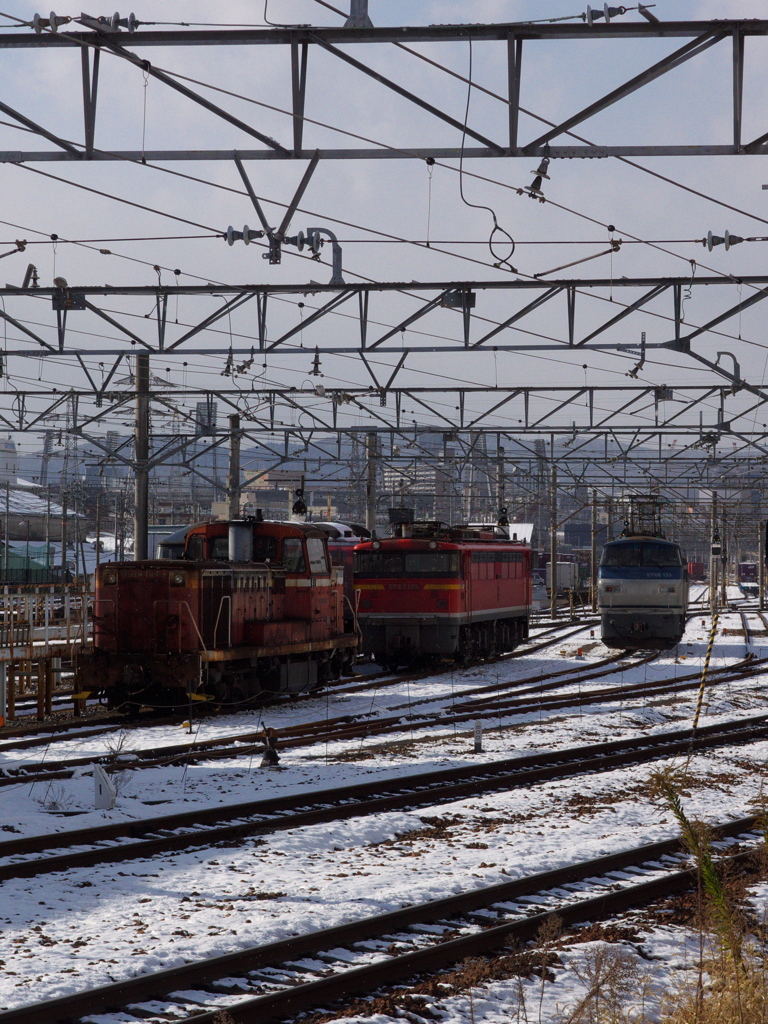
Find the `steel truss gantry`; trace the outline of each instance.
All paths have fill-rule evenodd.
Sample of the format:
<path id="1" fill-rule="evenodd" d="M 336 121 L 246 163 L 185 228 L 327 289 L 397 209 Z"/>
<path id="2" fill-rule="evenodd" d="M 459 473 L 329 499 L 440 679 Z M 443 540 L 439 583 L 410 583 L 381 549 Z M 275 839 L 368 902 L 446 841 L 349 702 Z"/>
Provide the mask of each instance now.
<path id="1" fill-rule="evenodd" d="M 489 352 L 577 353 L 600 350 L 628 353 L 639 358 L 632 376 L 643 367 L 648 351 L 668 350 L 692 359 L 737 387 L 765 400 L 768 391 L 744 378 L 737 358 L 730 352 L 719 352 L 716 362 L 695 349 L 693 343 L 768 297 L 768 275 L 710 276 L 571 279 L 515 279 L 492 281 L 261 285 L 75 286 L 64 288 L 0 288 L 5 307 L 0 318 L 19 335 L 6 341 L 6 356 L 73 356 L 83 365 L 84 357 L 109 357 L 117 360 L 103 383 L 98 386 L 89 377 L 94 393 L 105 392 L 122 358 L 138 351 L 168 359 L 190 353 L 201 355 L 307 357 L 309 352 L 359 355 L 383 400 L 410 356 L 438 353 L 473 355 Z M 168 299 L 175 296 L 224 299 L 195 323 L 179 325 L 168 320 Z M 683 293 L 698 294 L 702 288 L 725 301 L 723 310 L 694 326 L 683 319 Z M 627 317 L 642 312 L 653 316 L 667 339 L 649 343 L 626 341 Z M 224 333 L 214 325 L 253 302 L 253 332 Z M 118 298 L 151 301 L 152 315 L 102 306 Z M 118 335 L 108 343 L 84 341 L 84 330 L 98 337 L 105 323 Z M 371 360 L 380 355 L 396 355 L 396 366 L 376 372 Z M 393 324 L 385 321 L 399 305 L 404 315 Z M 546 307 L 546 334 L 535 318 Z M 371 307 L 373 297 L 380 297 L 382 312 Z M 611 316 L 600 316 L 601 303 L 607 303 Z M 724 355 L 731 357 L 729 366 L 719 363 Z M 41 327 L 41 317 L 48 317 L 49 327 Z"/>
<path id="2" fill-rule="evenodd" d="M 86 30 L 35 33 L 25 31 L 0 33 L 0 49 L 41 48 L 74 49 L 80 52 L 84 130 L 82 140 L 66 140 L 26 112 L 0 102 L 1 112 L 57 147 L 52 150 L 16 150 L 0 152 L 0 162 L 107 160 L 159 161 L 232 160 L 232 149 L 203 149 L 105 152 L 95 145 L 95 134 L 100 55 L 105 53 L 124 60 L 237 129 L 237 146 L 242 160 L 281 160 L 313 157 L 318 148 L 307 143 L 311 94 L 308 71 L 311 50 L 330 55 L 337 63 L 378 84 L 385 100 L 394 94 L 429 116 L 437 137 L 416 148 L 385 144 L 346 148 L 319 148 L 320 159 L 454 159 L 463 151 L 459 145 L 446 146 L 436 131 L 447 125 L 466 137 L 463 157 L 514 157 L 589 158 L 657 156 L 765 154 L 768 150 L 768 132 L 744 139 L 742 126 L 745 120 L 744 70 L 746 41 L 768 35 L 768 20 L 653 21 L 535 25 L 528 24 L 446 25 L 381 28 L 335 28 L 304 26 L 257 29 L 175 29 L 116 32 L 86 15 L 77 20 Z M 563 145 L 563 138 L 598 114 L 692 60 L 708 59 L 707 81 L 731 98 L 732 124 L 728 140 L 686 145 L 670 140 L 637 146 L 609 142 L 593 146 L 576 136 L 577 144 Z M 507 68 L 507 95 L 497 96 L 507 108 L 504 133 L 490 138 L 369 64 L 385 44 L 409 51 L 412 44 L 427 43 L 450 44 L 458 41 L 503 46 Z M 627 40 L 656 42 L 670 40 L 670 52 L 660 59 L 650 60 L 643 70 L 558 123 L 548 122 L 523 136 L 519 115 L 532 113 L 520 106 L 524 51 L 529 75 L 536 78 L 536 43 L 574 44 L 588 41 Z M 208 96 L 168 69 L 161 70 L 136 51 L 180 46 L 277 47 L 286 53 L 285 72 L 291 107 L 285 109 L 287 137 L 274 139 Z M 668 103 L 695 119 L 698 105 L 705 102 L 699 77 L 693 85 L 670 75 Z M 708 60 L 713 50 L 729 48 L 728 62 Z M 258 149 L 240 149 L 243 133 L 261 144 Z M 760 94 L 754 95 L 755 114 L 764 120 Z M 359 58 L 348 51 L 366 45 Z M 338 118 L 349 127 L 343 108 Z"/>
<path id="3" fill-rule="evenodd" d="M 380 458 L 395 467 L 416 458 L 425 463 L 447 460 L 424 440 L 427 435 L 442 435 L 443 448 L 455 446 L 460 461 L 487 460 L 494 451 L 516 465 L 546 461 L 569 467 L 568 474 L 587 475 L 591 482 L 646 477 L 664 467 L 665 479 L 683 480 L 694 466 L 698 479 L 722 479 L 725 455 L 729 474 L 739 474 L 745 465 L 751 469 L 768 459 L 768 427 L 756 422 L 767 402 L 725 387 L 684 385 L 676 388 L 629 384 L 618 386 L 587 387 L 391 388 L 392 406 L 382 407 L 377 390 L 352 388 L 341 393 L 272 388 L 214 388 L 205 392 L 238 416 L 240 445 L 248 445 L 270 464 L 253 478 L 284 464 L 307 460 L 342 466 L 342 444 L 376 434 Z M 106 425 L 114 428 L 123 415 L 129 426 L 137 390 L 132 381 L 95 394 L 93 390 L 58 390 L 13 391 L 0 395 L 0 425 L 10 431 L 45 435 L 62 404 L 69 409 L 68 431 L 131 473 L 138 464 L 129 443 L 116 450 L 101 433 Z M 202 391 L 159 385 L 155 379 L 143 394 L 149 407 L 156 409 L 151 451 L 145 466 L 147 472 L 172 461 L 194 470 L 194 463 L 230 440 L 230 431 L 214 428 L 203 444 L 195 432 L 195 416 L 189 405 L 201 397 Z M 490 396 L 491 407 L 471 418 L 464 414 L 478 396 Z M 173 416 L 177 427 L 170 434 L 161 424 L 162 414 Z M 421 417 L 417 422 L 401 414 L 406 404 Z M 365 426 L 354 425 L 361 413 L 369 419 Z M 447 415 L 446 397 L 455 415 Z"/>
<path id="4" fill-rule="evenodd" d="M 321 385 L 314 389 L 265 387 L 253 379 L 239 387 L 213 386 L 205 390 L 153 383 L 144 391 L 149 401 L 177 412 L 204 396 L 217 399 L 252 425 L 247 431 L 254 437 L 281 434 L 287 439 L 314 432 L 336 437 L 368 432 L 416 437 L 423 432 L 513 433 L 516 437 L 545 435 L 562 439 L 614 437 L 639 439 L 640 444 L 656 443 L 666 437 L 692 438 L 703 447 L 713 447 L 725 435 L 755 443 L 768 434 L 765 423 L 757 427 L 756 418 L 768 401 L 768 397 L 727 406 L 739 393 L 738 389 L 716 385 L 659 386 L 646 384 L 590 385 L 391 387 L 386 393 L 389 402 L 381 403 L 382 391 L 368 387 L 325 388 Z M 78 432 L 126 413 L 137 392 L 130 384 L 89 390 L 46 388 L 0 392 L 0 424 L 10 431 L 28 432 L 48 430 L 57 410 L 66 405 Z M 368 426 L 351 426 L 345 409 L 355 416 L 362 412 L 372 417 Z M 491 404 L 481 411 L 472 411 L 473 401 L 488 396 Z M 415 420 L 404 414 L 407 402 L 420 418 Z M 306 417 L 304 423 L 289 422 Z"/>

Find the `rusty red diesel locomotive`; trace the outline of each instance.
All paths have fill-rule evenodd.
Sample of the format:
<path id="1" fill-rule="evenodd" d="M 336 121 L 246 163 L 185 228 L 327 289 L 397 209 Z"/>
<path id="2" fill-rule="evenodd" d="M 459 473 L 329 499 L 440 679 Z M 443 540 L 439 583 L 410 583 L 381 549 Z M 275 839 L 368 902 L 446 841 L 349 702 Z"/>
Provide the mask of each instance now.
<path id="1" fill-rule="evenodd" d="M 343 570 L 330 565 L 326 535 L 310 525 L 260 521 L 214 522 L 192 528 L 186 534 L 183 558 L 102 564 L 97 571 L 94 607 L 94 638 L 92 647 L 81 652 L 76 664 L 76 680 L 80 693 L 106 697 L 110 706 L 177 706 L 193 699 L 211 699 L 227 704 L 248 701 L 263 693 L 308 691 L 349 669 L 354 662 L 359 637 L 344 628 Z"/>

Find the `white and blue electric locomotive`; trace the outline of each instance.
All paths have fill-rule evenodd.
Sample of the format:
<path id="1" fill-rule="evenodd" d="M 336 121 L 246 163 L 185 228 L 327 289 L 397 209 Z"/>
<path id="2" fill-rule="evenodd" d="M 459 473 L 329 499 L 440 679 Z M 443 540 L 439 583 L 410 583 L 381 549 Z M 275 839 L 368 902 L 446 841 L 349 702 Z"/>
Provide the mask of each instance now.
<path id="1" fill-rule="evenodd" d="M 601 619 L 601 637 L 606 646 L 624 649 L 669 649 L 682 639 L 687 617 L 688 585 L 687 563 L 679 544 L 665 539 L 653 521 L 659 513 L 657 509 L 652 517 L 639 516 L 639 531 L 635 533 L 632 515 L 624 535 L 604 545 L 598 573 L 598 602 Z"/>

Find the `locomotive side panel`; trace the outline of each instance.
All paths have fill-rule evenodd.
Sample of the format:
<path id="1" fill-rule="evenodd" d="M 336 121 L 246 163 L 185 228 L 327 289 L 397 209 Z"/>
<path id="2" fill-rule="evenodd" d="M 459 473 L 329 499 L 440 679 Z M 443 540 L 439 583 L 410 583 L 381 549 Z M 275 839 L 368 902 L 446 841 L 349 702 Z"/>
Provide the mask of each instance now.
<path id="1" fill-rule="evenodd" d="M 471 554 L 471 612 L 474 621 L 523 616 L 527 617 L 530 604 L 530 553 L 519 550 L 505 550 L 495 551 L 473 550 Z"/>
<path id="2" fill-rule="evenodd" d="M 97 569 L 94 605 L 94 641 L 92 649 L 78 652 L 75 669 L 78 688 L 84 694 L 107 693 L 111 705 L 122 703 L 128 692 L 144 695 L 161 679 L 166 687 L 185 689 L 198 683 L 200 674 L 198 629 L 200 586 L 199 573 L 187 564 L 164 561 L 126 564 L 108 563 Z"/>
<path id="3" fill-rule="evenodd" d="M 344 631 L 342 576 L 329 566 L 324 535 L 304 525 L 252 522 L 254 561 L 229 562 L 229 523 L 202 524 L 187 531 L 184 562 L 164 560 L 104 565 L 97 576 L 94 647 L 81 653 L 75 670 L 80 692 L 106 694 L 111 705 L 179 704 L 191 697 L 246 700 L 263 691 L 300 692 L 352 667 L 358 636 Z M 234 524 L 242 537 L 244 523 Z"/>
<path id="4" fill-rule="evenodd" d="M 357 546 L 355 586 L 358 616 L 363 636 L 363 648 L 384 664 L 409 662 L 418 657 L 449 657 L 465 660 L 511 649 L 527 635 L 530 598 L 530 553 L 521 546 L 494 541 L 476 544 L 417 538 L 373 542 Z"/>

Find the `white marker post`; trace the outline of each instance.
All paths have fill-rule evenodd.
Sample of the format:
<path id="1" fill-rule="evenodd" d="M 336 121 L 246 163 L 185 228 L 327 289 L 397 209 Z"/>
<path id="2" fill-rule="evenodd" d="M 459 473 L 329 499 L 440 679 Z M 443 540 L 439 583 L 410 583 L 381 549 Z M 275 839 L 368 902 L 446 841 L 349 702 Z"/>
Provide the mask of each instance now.
<path id="1" fill-rule="evenodd" d="M 107 774 L 101 766 L 93 764 L 94 791 L 95 805 L 96 809 L 110 809 L 114 808 L 116 799 L 116 792 Z"/>
<path id="2" fill-rule="evenodd" d="M 474 727 L 474 752 L 478 753 L 482 752 L 482 721 L 476 721 Z"/>

